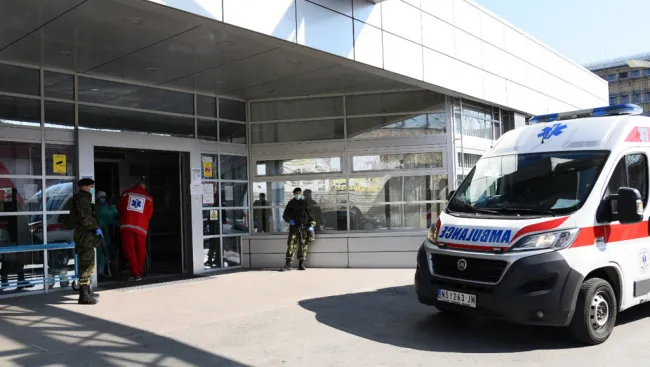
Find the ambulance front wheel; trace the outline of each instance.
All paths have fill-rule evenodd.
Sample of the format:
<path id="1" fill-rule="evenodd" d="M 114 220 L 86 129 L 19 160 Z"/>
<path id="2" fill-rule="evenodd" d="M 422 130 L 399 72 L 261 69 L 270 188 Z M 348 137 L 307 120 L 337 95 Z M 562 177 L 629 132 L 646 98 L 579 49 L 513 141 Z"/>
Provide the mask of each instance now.
<path id="1" fill-rule="evenodd" d="M 615 325 L 618 307 L 614 291 L 611 285 L 606 281 L 600 278 L 592 278 L 585 281 L 582 285 L 580 289 L 573 318 L 569 326 L 571 332 L 575 338 L 584 343 L 590 345 L 596 345 L 605 342 L 611 334 Z"/>

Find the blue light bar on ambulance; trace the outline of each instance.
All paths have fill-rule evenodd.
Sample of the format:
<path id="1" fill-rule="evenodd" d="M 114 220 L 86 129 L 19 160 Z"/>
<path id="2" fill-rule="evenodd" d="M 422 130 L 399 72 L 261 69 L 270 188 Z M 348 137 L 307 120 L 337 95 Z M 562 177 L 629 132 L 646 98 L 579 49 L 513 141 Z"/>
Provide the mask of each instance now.
<path id="1" fill-rule="evenodd" d="M 615 105 L 590 109 L 575 111 L 551 114 L 535 116 L 530 119 L 531 124 L 551 122 L 555 121 L 575 119 L 591 117 L 597 117 L 621 115 L 639 115 L 643 113 L 643 109 L 639 106 L 634 104 L 621 104 L 619 105 Z"/>

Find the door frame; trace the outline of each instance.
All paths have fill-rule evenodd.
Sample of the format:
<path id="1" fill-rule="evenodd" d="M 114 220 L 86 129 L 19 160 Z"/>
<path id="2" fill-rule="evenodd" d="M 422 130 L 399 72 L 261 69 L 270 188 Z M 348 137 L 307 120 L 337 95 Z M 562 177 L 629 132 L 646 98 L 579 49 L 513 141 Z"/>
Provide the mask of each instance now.
<path id="1" fill-rule="evenodd" d="M 185 153 L 189 154 L 189 168 L 201 168 L 201 148 L 196 139 L 156 136 L 127 132 L 116 133 L 90 130 L 78 130 L 78 136 L 79 178 L 87 177 L 95 178 L 94 166 L 94 152 L 96 147 L 124 149 L 138 149 L 154 151 L 163 151 Z M 183 252 L 191 248 L 190 254 L 183 253 L 184 263 L 191 264 L 190 268 L 185 270 L 190 274 L 198 274 L 204 272 L 203 261 L 202 218 L 202 200 L 201 195 L 193 195 L 190 191 L 186 197 L 187 204 L 183 206 L 189 209 L 189 213 L 184 212 L 184 218 L 188 213 L 191 221 L 191 228 L 187 228 L 189 233 L 184 236 L 186 240 L 191 239 L 191 244 L 183 244 Z M 191 182 L 181 182 L 181 187 L 188 187 Z M 180 179 L 191 177 L 190 173 L 186 172 Z M 96 284 L 95 276 L 92 284 Z"/>

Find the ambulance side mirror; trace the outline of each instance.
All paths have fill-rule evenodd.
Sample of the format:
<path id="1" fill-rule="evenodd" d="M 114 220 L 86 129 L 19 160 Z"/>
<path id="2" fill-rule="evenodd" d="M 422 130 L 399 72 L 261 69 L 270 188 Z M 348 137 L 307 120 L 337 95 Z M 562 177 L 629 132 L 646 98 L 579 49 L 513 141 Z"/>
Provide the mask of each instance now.
<path id="1" fill-rule="evenodd" d="M 455 193 L 455 190 L 450 190 L 452 191 L 449 191 L 447 198 L 447 200 L 450 200 Z"/>
<path id="2" fill-rule="evenodd" d="M 621 187 L 616 196 L 617 218 L 621 224 L 632 224 L 641 222 L 643 219 L 644 208 L 641 194 L 637 189 L 626 187 Z"/>

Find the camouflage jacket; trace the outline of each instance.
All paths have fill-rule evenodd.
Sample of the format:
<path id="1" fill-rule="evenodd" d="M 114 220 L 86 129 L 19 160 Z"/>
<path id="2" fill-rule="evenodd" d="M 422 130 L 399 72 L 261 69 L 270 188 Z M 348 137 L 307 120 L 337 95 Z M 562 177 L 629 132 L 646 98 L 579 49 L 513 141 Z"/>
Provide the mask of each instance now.
<path id="1" fill-rule="evenodd" d="M 72 210 L 75 210 L 76 222 L 76 230 L 89 233 L 94 233 L 99 226 L 96 215 L 95 207 L 92 201 L 92 196 L 89 192 L 79 191 L 72 199 Z"/>

